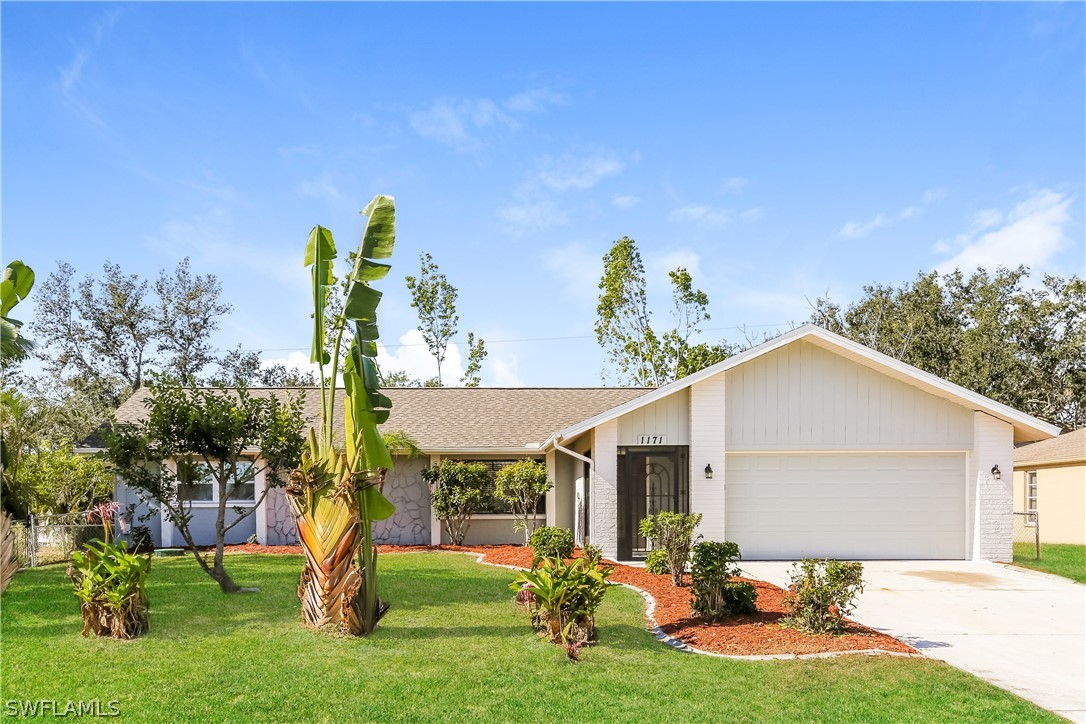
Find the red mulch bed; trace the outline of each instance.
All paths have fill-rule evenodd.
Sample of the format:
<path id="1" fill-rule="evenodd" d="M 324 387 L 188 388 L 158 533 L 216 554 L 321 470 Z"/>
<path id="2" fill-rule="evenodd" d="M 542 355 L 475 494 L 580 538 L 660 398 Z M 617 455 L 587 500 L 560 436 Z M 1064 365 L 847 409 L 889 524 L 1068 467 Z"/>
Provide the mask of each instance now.
<path id="1" fill-rule="evenodd" d="M 716 653 L 735 655 L 807 654 L 875 649 L 886 651 L 914 654 L 916 650 L 898 640 L 852 621 L 847 621 L 847 633 L 840 635 L 811 635 L 780 626 L 779 619 L 785 615 L 783 589 L 769 583 L 743 578 L 756 586 L 758 614 L 734 617 L 720 623 L 708 623 L 697 617 L 690 606 L 689 578 L 685 586 L 677 588 L 672 585 L 670 575 L 650 574 L 642 568 L 616 564 L 609 580 L 634 586 L 651 594 L 656 600 L 654 617 L 662 630 L 670 636 L 695 648 Z M 482 553 L 487 563 L 529 568 L 533 557 L 531 549 L 524 546 L 503 545 L 493 546 L 408 546 L 378 545 L 378 553 L 418 552 L 436 550 Z M 287 554 L 301 554 L 301 546 L 267 546 L 246 544 L 226 547 L 228 552 Z"/>

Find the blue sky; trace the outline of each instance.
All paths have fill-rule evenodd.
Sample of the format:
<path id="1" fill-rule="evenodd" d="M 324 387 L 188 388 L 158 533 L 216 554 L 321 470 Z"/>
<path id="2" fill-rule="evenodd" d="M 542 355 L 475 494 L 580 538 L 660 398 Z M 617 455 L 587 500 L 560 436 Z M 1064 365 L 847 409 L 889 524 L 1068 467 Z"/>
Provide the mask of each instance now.
<path id="1" fill-rule="evenodd" d="M 215 338 L 218 346 L 265 350 L 265 359 L 299 359 L 310 344 L 308 277 L 299 262 L 308 230 L 317 222 L 332 229 L 343 250 L 358 244 L 361 209 L 376 192 L 397 197 L 400 236 L 381 311 L 386 365 L 432 375 L 403 280 L 427 250 L 460 291 L 461 340 L 472 330 L 488 340 L 485 385 L 596 385 L 607 364 L 592 334 L 601 257 L 613 240 L 627 234 L 640 244 L 657 318 L 667 322 L 667 269 L 686 265 L 712 302 L 704 339 L 741 339 L 737 324 L 760 334 L 807 320 L 807 300 L 825 292 L 846 302 L 870 282 L 901 282 L 929 269 L 1028 264 L 1038 273 L 1083 274 L 1086 135 L 1086 29 L 1083 4 L 397 4 L 2 4 L 2 222 L 4 259 L 21 258 L 44 276 L 60 258 L 89 273 L 108 259 L 149 278 L 187 254 L 198 271 L 217 273 L 235 310 Z"/>

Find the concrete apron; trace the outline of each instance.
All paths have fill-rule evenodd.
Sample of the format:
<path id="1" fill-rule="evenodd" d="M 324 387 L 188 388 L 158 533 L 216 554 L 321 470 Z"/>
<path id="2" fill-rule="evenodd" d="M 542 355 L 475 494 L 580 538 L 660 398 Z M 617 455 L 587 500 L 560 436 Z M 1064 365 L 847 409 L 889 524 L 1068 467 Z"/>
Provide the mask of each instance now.
<path id="1" fill-rule="evenodd" d="M 1061 578 L 986 562 L 950 561 L 864 561 L 865 588 L 853 617 L 861 623 L 910 644 L 931 658 L 943 660 L 1073 721 L 1086 722 L 1086 586 Z M 742 562 L 742 568 L 749 576 L 787 587 L 790 562 Z"/>

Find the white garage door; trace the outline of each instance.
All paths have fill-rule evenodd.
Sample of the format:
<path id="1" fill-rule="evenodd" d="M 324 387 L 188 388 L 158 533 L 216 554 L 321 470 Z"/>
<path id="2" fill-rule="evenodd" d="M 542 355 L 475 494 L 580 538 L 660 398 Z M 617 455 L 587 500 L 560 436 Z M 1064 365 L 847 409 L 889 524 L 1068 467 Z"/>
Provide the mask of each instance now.
<path id="1" fill-rule="evenodd" d="M 745 560 L 796 559 L 806 557 L 828 557 L 862 559 L 956 559 L 965 558 L 965 455 L 960 453 L 938 454 L 748 454 L 728 453 L 726 465 L 726 538 L 738 543 Z"/>

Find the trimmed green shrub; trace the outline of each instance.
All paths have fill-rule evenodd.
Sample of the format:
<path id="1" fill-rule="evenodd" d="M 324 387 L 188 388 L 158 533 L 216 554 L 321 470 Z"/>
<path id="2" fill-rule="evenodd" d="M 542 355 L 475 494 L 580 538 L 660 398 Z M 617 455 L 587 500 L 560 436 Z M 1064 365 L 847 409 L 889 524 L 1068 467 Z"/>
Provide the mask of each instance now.
<path id="1" fill-rule="evenodd" d="M 645 560 L 645 568 L 647 572 L 659 575 L 670 573 L 670 568 L 668 564 L 668 554 L 666 550 L 658 549 L 649 552 Z"/>
<path id="2" fill-rule="evenodd" d="M 741 558 L 738 545 L 730 541 L 722 542 L 706 541 L 694 545 L 692 551 L 691 574 L 693 591 L 691 606 L 694 611 L 710 621 L 718 621 L 732 615 L 756 613 L 756 590 L 752 583 L 729 580 L 741 574 L 736 562 Z"/>
<path id="3" fill-rule="evenodd" d="M 529 535 L 536 521 L 536 512 L 539 501 L 555 484 L 547 477 L 547 466 L 542 462 L 530 459 L 523 459 L 502 468 L 495 477 L 495 496 L 510 505 L 516 517 L 513 530 L 524 532 L 526 546 L 529 542 Z"/>
<path id="4" fill-rule="evenodd" d="M 681 586 L 693 540 L 693 532 L 702 519 L 702 514 L 689 514 L 670 512 L 661 512 L 645 518 L 640 523 L 639 530 L 641 535 L 651 540 L 654 548 L 666 551 L 668 565 L 674 586 Z"/>
<path id="5" fill-rule="evenodd" d="M 793 565 L 790 586 L 784 601 L 790 615 L 780 620 L 780 624 L 809 633 L 840 633 L 844 631 L 844 618 L 854 610 L 856 596 L 863 591 L 862 564 L 858 562 L 848 562 L 829 559 L 806 559 Z"/>
<path id="6" fill-rule="evenodd" d="M 582 557 L 586 558 L 592 564 L 597 565 L 600 563 L 603 554 L 600 546 L 586 543 L 582 548 Z"/>
<path id="7" fill-rule="evenodd" d="M 572 557 L 574 546 L 573 532 L 568 529 L 554 526 L 541 526 L 534 531 L 530 538 L 530 545 L 533 550 L 535 562 L 547 558 L 567 559 Z"/>

